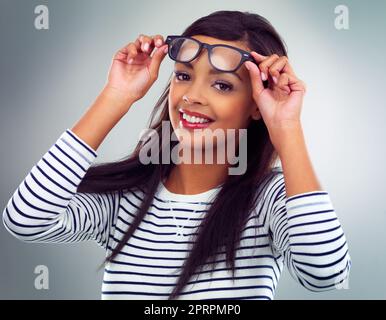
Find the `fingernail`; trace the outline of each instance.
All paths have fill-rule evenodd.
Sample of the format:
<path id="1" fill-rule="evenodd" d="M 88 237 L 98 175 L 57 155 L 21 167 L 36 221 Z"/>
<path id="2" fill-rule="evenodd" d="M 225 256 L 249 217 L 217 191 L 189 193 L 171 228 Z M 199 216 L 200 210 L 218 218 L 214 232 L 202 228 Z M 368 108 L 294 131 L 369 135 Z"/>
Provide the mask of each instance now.
<path id="1" fill-rule="evenodd" d="M 264 72 L 261 72 L 261 77 L 263 81 L 267 80 L 267 77 Z"/>
<path id="2" fill-rule="evenodd" d="M 145 43 L 144 47 L 144 51 L 147 51 L 149 48 L 149 43 Z"/>
<path id="3" fill-rule="evenodd" d="M 246 70 L 250 70 L 250 67 L 247 61 L 245 64 L 245 67 L 248 69 Z"/>
<path id="4" fill-rule="evenodd" d="M 162 42 L 160 39 L 157 39 L 156 41 L 156 45 L 159 46 L 161 46 Z"/>
<path id="5" fill-rule="evenodd" d="M 274 75 L 272 78 L 275 84 L 277 84 L 277 79 Z"/>
<path id="6" fill-rule="evenodd" d="M 164 49 L 164 53 L 167 53 L 168 51 L 168 47 L 167 45 Z"/>
<path id="7" fill-rule="evenodd" d="M 130 65 L 133 61 L 133 58 L 131 58 L 128 62 Z"/>

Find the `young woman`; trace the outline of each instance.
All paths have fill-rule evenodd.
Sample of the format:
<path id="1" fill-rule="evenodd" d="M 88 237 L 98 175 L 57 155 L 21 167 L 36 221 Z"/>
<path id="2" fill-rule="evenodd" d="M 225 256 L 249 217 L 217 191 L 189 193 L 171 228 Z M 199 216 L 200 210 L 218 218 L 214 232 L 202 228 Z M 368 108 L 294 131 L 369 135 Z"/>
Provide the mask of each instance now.
<path id="1" fill-rule="evenodd" d="M 106 85 L 96 100 L 72 129 L 67 129 L 33 168 L 12 196 L 3 212 L 3 224 L 16 237 L 26 242 L 57 243 L 94 240 L 107 251 L 101 299 L 273 299 L 284 264 L 298 283 L 311 291 L 322 291 L 335 289 L 348 279 L 351 263 L 345 236 L 327 192 L 319 185 L 307 152 L 300 117 L 305 85 L 295 74 L 289 62 L 283 41 L 269 22 L 257 14 L 235 11 L 218 11 L 197 20 L 179 36 L 167 37 L 142 35 L 117 52 L 113 59 Z M 134 103 L 142 98 L 157 79 L 160 65 L 167 53 L 175 62 L 174 72 L 151 116 L 150 128 L 159 134 L 157 158 L 160 162 L 143 164 L 140 151 L 149 144 L 140 142 L 127 159 L 112 163 L 93 164 L 97 156 L 96 150 L 110 131 L 129 110 Z M 166 147 L 170 148 L 161 132 L 162 123 L 169 123 L 175 132 L 182 129 L 190 133 L 191 149 L 197 149 L 202 139 L 199 128 L 212 130 L 247 129 L 247 166 L 244 174 L 227 174 L 232 163 L 197 163 L 164 161 Z M 273 165 L 279 157 L 282 168 Z M 172 147 L 183 141 L 170 142 Z M 205 145 L 203 152 L 211 152 Z"/>

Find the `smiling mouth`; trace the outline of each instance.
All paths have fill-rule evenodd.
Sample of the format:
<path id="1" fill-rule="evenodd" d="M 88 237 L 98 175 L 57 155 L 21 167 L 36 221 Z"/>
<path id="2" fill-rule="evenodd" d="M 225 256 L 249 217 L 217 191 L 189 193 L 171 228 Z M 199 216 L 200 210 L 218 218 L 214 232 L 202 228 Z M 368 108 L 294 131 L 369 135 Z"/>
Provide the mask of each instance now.
<path id="1" fill-rule="evenodd" d="M 179 117 L 181 126 L 188 129 L 192 129 L 207 128 L 209 125 L 215 121 L 210 119 L 193 116 L 190 116 L 185 113 L 180 109 L 179 112 Z"/>

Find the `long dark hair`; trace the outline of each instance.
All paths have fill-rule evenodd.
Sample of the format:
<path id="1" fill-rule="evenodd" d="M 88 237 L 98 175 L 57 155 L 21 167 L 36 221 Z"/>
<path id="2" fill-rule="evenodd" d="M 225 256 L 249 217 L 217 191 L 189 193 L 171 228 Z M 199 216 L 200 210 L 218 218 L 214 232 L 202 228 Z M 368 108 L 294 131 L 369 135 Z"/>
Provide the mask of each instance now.
<path id="1" fill-rule="evenodd" d="M 210 262 L 214 269 L 216 262 L 215 258 L 219 252 L 226 253 L 226 265 L 232 269 L 233 278 L 235 271 L 235 251 L 240 241 L 241 233 L 250 213 L 256 206 L 262 193 L 263 188 L 278 170 L 272 170 L 278 155 L 270 140 L 268 130 L 262 118 L 257 121 L 251 121 L 247 129 L 247 169 L 243 175 L 228 175 L 216 196 L 204 219 L 200 225 L 189 254 L 182 267 L 181 273 L 169 299 L 175 299 L 180 294 L 192 275 L 198 273 L 198 269 Z M 112 251 L 111 255 L 105 258 L 104 263 L 111 262 L 120 251 L 130 238 L 146 214 L 151 204 L 159 183 L 167 178 L 174 165 L 171 160 L 167 165 L 161 162 L 162 151 L 165 147 L 163 140 L 159 139 L 159 164 L 142 164 L 139 159 L 140 150 L 144 145 L 144 141 L 139 141 L 134 150 L 128 157 L 116 162 L 95 164 L 90 167 L 78 187 L 77 192 L 107 192 L 114 191 L 123 192 L 139 188 L 143 191 L 145 195 L 142 203 L 124 236 Z M 253 50 L 265 55 L 271 55 L 275 53 L 281 56 L 288 55 L 283 41 L 271 24 L 263 17 L 254 13 L 235 11 L 217 11 L 201 18 L 194 22 L 183 32 L 183 36 L 204 35 L 228 41 L 243 41 Z M 162 137 L 161 130 L 162 121 L 170 121 L 168 109 L 168 96 L 171 78 L 150 115 L 149 128 L 155 129 L 159 137 Z M 171 141 L 167 148 L 172 148 L 179 142 Z"/>

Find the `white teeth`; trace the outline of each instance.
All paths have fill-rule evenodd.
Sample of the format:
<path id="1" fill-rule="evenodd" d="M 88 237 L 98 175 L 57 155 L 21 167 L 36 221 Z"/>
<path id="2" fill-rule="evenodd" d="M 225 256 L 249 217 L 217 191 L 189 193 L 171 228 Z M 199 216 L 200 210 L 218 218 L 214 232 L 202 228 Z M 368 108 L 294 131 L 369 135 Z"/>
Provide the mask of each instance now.
<path id="1" fill-rule="evenodd" d="M 193 123 L 206 123 L 210 121 L 208 120 L 203 118 L 195 117 L 197 116 L 192 116 L 192 117 L 184 113 L 183 114 L 183 119 L 186 119 L 188 122 Z"/>

